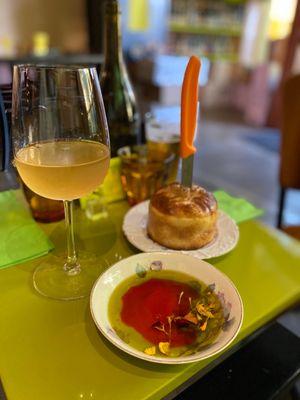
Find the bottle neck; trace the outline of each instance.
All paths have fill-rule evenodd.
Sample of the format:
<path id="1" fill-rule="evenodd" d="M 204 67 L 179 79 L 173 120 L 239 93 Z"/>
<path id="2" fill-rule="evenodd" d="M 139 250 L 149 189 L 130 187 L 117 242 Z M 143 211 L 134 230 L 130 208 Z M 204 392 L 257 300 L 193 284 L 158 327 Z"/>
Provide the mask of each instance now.
<path id="1" fill-rule="evenodd" d="M 104 61 L 105 65 L 119 65 L 123 63 L 122 42 L 120 20 L 120 13 L 119 9 L 118 2 L 114 0 L 110 0 L 105 3 L 105 12 L 104 35 Z"/>

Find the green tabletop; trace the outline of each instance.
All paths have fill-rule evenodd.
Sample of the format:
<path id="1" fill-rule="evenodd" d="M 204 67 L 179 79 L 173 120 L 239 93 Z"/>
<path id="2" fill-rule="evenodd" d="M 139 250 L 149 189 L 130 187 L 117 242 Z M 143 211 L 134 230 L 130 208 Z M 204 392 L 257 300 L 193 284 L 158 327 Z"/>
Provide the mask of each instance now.
<path id="1" fill-rule="evenodd" d="M 0 355 L 0 374 L 8 400 L 77 400 L 161 399 L 196 373 L 209 366 L 218 356 L 200 362 L 187 365 L 170 366 L 156 365 L 137 360 L 115 348 L 99 334 L 91 318 L 88 299 L 68 302 L 49 300 L 38 295 L 32 288 L 32 272 L 41 259 L 0 270 Z M 300 299 L 300 245 L 285 235 L 252 220 L 240 225 L 240 240 L 236 249 L 227 255 L 210 261 L 233 280 L 243 299 L 245 310 L 245 317 L 241 331 L 233 345 L 245 338 Z M 81 248 L 95 252 L 99 258 L 105 258 L 109 264 L 136 252 L 123 237 L 121 232 L 122 218 L 127 209 L 125 201 L 109 205 L 109 218 L 97 222 L 87 221 L 79 210 L 76 215 L 78 241 Z M 64 231 L 63 222 L 43 226 L 58 250 L 64 247 Z"/>

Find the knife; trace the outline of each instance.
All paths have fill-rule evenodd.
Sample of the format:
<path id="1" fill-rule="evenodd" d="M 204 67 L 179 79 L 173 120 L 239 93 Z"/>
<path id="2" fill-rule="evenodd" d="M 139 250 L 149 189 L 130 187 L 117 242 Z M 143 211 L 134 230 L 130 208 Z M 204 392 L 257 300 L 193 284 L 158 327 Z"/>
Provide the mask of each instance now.
<path id="1" fill-rule="evenodd" d="M 182 159 L 182 171 L 181 182 L 183 186 L 192 187 L 194 154 L 196 153 L 196 149 L 193 145 L 197 120 L 198 98 L 198 82 L 201 65 L 200 59 L 193 55 L 190 59 L 186 68 L 182 86 L 181 97 L 181 130 L 180 151 L 180 155 Z"/>

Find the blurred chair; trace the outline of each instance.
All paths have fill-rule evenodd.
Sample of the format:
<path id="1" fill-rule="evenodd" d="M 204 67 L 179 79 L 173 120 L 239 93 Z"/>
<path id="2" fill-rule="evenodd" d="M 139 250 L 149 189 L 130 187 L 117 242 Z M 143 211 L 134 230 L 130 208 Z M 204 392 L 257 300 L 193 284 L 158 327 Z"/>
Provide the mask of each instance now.
<path id="1" fill-rule="evenodd" d="M 0 88 L 0 171 L 8 169 L 9 161 L 10 143 L 8 119 L 7 116 L 8 108 L 11 109 L 11 86 L 7 85 L 1 85 Z M 9 104 L 9 107 L 6 105 Z"/>
<path id="2" fill-rule="evenodd" d="M 279 179 L 281 188 L 280 193 L 277 227 L 283 229 L 289 234 L 300 239 L 300 227 L 293 226 L 285 228 L 283 228 L 283 217 L 286 194 L 287 189 L 300 189 L 300 74 L 287 79 L 283 86 L 282 99 L 282 118 L 280 171 Z"/>
<path id="3" fill-rule="evenodd" d="M 11 151 L 12 147 L 11 145 L 10 128 L 11 116 L 12 94 L 12 88 L 11 84 L 1 84 L 0 87 L 0 191 L 11 189 L 15 189 L 19 187 L 16 175 L 12 166 L 10 162 L 12 156 Z"/>

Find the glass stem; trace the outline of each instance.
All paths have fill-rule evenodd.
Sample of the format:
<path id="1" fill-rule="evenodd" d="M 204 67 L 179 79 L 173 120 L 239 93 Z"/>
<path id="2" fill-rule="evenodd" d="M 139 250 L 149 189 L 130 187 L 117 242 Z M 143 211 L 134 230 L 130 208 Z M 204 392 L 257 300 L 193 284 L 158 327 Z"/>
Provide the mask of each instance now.
<path id="1" fill-rule="evenodd" d="M 67 260 L 64 266 L 64 270 L 70 275 L 77 275 L 80 271 L 80 265 L 77 258 L 77 254 L 75 246 L 74 234 L 73 213 L 73 202 L 71 201 L 65 200 L 64 203 L 65 221 L 66 225 L 67 237 Z"/>

